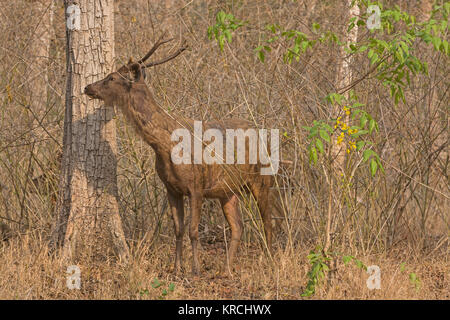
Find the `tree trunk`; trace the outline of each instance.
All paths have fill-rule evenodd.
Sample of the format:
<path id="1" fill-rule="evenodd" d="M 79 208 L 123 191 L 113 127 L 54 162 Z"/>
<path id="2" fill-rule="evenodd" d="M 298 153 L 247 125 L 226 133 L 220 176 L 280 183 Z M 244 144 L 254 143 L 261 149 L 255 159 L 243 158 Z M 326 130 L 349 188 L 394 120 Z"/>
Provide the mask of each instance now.
<path id="1" fill-rule="evenodd" d="M 346 87 L 350 85 L 352 81 L 352 72 L 351 67 L 353 60 L 352 56 L 345 52 L 345 47 L 342 45 L 340 55 L 340 62 L 337 69 L 336 82 L 336 88 L 342 88 Z M 334 160 L 334 165 L 339 172 L 344 169 L 346 149 L 336 145 L 337 144 L 333 144 L 332 152 Z M 345 42 L 349 44 L 357 41 L 358 33 L 358 26 L 356 23 L 355 26 L 348 32 L 346 37 L 344 38 Z M 358 16 L 360 11 L 358 6 L 356 3 L 352 8 L 352 0 L 347 0 L 347 7 L 349 10 L 348 17 L 350 18 Z M 339 115 L 342 115 L 344 122 L 348 124 L 349 120 L 348 116 L 343 113 L 341 107 L 338 105 L 334 105 L 333 116 L 336 117 Z"/>
<path id="2" fill-rule="evenodd" d="M 341 46 L 341 50 L 339 60 L 339 64 L 337 69 L 336 82 L 336 88 L 341 88 L 349 86 L 352 81 L 352 73 L 351 66 L 353 62 L 353 57 L 345 52 L 345 46 Z M 332 222 L 334 217 L 333 212 L 333 206 L 332 197 L 333 195 L 332 178 L 330 174 L 329 183 L 329 198 L 327 214 L 326 241 L 325 239 L 324 251 L 327 252 L 331 246 L 331 230 Z M 346 148 L 333 143 L 331 151 L 333 159 L 332 168 L 337 172 L 342 173 L 344 172 L 345 162 Z M 347 44 L 353 43 L 357 41 L 358 31 L 358 27 L 357 24 L 349 31 L 344 39 Z M 348 8 L 348 19 L 359 15 L 359 8 L 357 4 L 352 7 L 352 0 L 348 0 L 345 7 Z M 343 120 L 346 124 L 349 124 L 349 119 L 338 104 L 333 106 L 332 113 L 334 117 L 342 116 Z M 331 281 L 334 277 L 334 270 L 330 272 L 329 281 Z M 335 261 L 332 262 L 333 267 L 330 269 L 334 269 L 334 265 Z"/>
<path id="3" fill-rule="evenodd" d="M 76 2 L 81 11 L 80 22 L 80 30 L 71 30 L 66 24 L 67 48 L 67 75 L 66 104 L 63 145 L 63 159 L 61 177 L 59 220 L 57 226 L 57 243 L 63 247 L 63 256 L 72 260 L 83 258 L 102 260 L 114 253 L 118 258 L 127 260 L 128 254 L 128 247 L 126 243 L 118 210 L 117 169 L 117 150 L 115 121 L 113 120 L 114 110 L 106 107 L 98 100 L 90 100 L 83 92 L 85 86 L 106 76 L 113 66 L 114 45 L 113 0 L 65 0 L 65 9 Z"/>

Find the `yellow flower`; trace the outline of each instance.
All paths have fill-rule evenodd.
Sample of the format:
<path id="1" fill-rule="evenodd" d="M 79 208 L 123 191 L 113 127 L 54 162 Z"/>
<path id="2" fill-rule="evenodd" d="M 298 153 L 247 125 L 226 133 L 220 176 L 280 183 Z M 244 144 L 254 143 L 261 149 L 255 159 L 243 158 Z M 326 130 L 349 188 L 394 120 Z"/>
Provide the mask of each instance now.
<path id="1" fill-rule="evenodd" d="M 349 154 L 350 153 L 350 149 L 347 149 L 347 153 Z"/>

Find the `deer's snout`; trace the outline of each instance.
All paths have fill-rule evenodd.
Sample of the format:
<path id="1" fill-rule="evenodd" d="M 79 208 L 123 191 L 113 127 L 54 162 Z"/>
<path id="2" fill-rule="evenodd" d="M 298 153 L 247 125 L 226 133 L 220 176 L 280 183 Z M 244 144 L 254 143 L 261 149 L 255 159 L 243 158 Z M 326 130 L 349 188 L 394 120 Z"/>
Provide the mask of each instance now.
<path id="1" fill-rule="evenodd" d="M 94 89 L 93 88 L 92 84 L 89 85 L 84 88 L 84 94 L 85 94 L 92 98 L 98 98 L 98 97 Z"/>
<path id="2" fill-rule="evenodd" d="M 89 95 L 89 93 L 91 89 L 91 85 L 89 85 L 84 88 L 84 93 Z"/>

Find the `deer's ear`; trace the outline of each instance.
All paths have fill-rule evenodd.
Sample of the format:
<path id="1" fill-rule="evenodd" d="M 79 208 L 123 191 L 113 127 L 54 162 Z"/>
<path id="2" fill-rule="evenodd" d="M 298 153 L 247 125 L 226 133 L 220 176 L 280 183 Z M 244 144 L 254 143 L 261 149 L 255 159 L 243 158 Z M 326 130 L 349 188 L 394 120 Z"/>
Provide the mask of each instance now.
<path id="1" fill-rule="evenodd" d="M 142 74 L 142 69 L 140 64 L 136 63 L 133 63 L 129 68 L 130 72 L 130 76 L 131 80 L 136 82 L 141 80 Z"/>

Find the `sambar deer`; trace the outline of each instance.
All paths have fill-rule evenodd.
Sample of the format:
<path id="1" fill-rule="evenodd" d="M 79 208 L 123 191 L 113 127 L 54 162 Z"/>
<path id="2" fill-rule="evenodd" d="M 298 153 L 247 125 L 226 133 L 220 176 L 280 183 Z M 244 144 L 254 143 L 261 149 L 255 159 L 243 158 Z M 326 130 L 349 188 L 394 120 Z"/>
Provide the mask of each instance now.
<path id="1" fill-rule="evenodd" d="M 144 63 L 158 47 L 173 39 L 163 40 L 161 36 L 148 53 L 141 59 L 136 62 L 130 61 L 101 80 L 87 86 L 84 91 L 90 98 L 103 100 L 106 106 L 112 107 L 117 106 L 134 126 L 138 133 L 154 150 L 156 171 L 167 189 L 168 199 L 173 220 L 176 238 L 175 273 L 182 267 L 182 242 L 184 230 L 184 207 L 183 196 L 188 196 L 190 200 L 191 216 L 189 231 L 193 254 L 192 273 L 197 275 L 199 271 L 198 249 L 199 235 L 198 229 L 203 198 L 212 198 L 219 199 L 226 219 L 231 227 L 231 241 L 228 256 L 229 267 L 233 264 L 242 233 L 242 222 L 238 204 L 240 195 L 251 192 L 256 200 L 263 223 L 267 247 L 271 253 L 272 230 L 269 194 L 275 178 L 271 175 L 260 175 L 261 164 L 206 164 L 176 164 L 172 161 L 171 154 L 173 148 L 177 143 L 171 139 L 172 132 L 179 128 L 188 128 L 192 135 L 194 126 L 194 120 L 171 114 L 161 108 L 155 101 L 144 80 L 145 76 L 145 68 L 159 65 L 176 57 L 188 47 L 183 45 L 174 53 L 159 61 Z M 214 128 L 224 131 L 229 128 L 245 130 L 252 127 L 249 121 L 237 119 L 203 122 L 203 129 Z M 248 154 L 248 143 L 245 144 Z"/>

